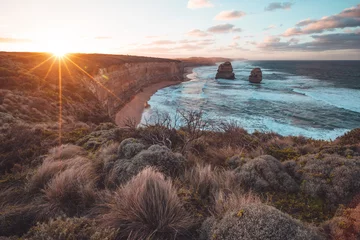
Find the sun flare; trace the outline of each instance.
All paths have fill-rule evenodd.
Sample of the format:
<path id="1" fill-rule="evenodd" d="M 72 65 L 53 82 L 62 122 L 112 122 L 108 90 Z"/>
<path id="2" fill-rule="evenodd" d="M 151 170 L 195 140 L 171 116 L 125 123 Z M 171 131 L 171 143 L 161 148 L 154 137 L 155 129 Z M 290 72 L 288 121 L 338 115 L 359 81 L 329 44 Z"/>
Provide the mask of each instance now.
<path id="1" fill-rule="evenodd" d="M 56 50 L 57 51 L 52 51 L 53 55 L 59 58 L 65 57 L 64 56 L 68 53 L 66 51 Z"/>

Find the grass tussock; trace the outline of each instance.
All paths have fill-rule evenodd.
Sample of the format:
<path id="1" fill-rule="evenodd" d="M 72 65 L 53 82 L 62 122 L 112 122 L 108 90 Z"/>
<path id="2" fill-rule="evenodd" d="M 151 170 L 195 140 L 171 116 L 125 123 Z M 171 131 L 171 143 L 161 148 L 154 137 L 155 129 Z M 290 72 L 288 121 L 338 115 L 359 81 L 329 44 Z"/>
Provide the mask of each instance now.
<path id="1" fill-rule="evenodd" d="M 93 171 L 90 165 L 85 165 L 85 164 L 80 167 L 70 167 L 56 175 L 49 181 L 44 190 L 44 205 L 43 203 L 44 211 L 43 215 L 47 215 L 49 211 L 53 214 L 59 214 L 63 213 L 67 216 L 81 216 L 89 210 L 95 202 L 96 195 L 95 190 L 96 175 Z M 73 159 L 77 160 L 81 161 L 81 159 Z"/>
<path id="2" fill-rule="evenodd" d="M 180 239 L 184 239 L 189 234 L 188 230 L 192 225 L 192 221 L 188 214 L 184 209 L 170 180 L 165 180 L 165 176 L 151 168 L 146 168 L 126 184 L 118 189 L 107 204 L 105 213 L 99 217 L 99 221 L 101 221 L 104 226 L 108 226 L 119 230 L 118 239 Z"/>

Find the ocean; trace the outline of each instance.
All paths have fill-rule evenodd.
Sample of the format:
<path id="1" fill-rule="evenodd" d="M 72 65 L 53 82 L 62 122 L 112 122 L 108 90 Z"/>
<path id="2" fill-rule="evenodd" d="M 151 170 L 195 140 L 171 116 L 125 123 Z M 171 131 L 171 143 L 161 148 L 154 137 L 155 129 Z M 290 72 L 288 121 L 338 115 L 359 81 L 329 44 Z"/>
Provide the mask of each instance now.
<path id="1" fill-rule="evenodd" d="M 151 108 L 145 110 L 142 116 L 141 124 L 152 121 L 156 112 L 167 112 L 173 117 L 177 109 L 202 110 L 205 119 L 211 122 L 235 121 L 242 127 L 251 133 L 256 130 L 264 132 L 275 132 L 284 136 L 303 136 L 316 139 L 332 140 L 350 130 L 360 127 L 360 61 L 232 61 L 236 80 L 214 79 L 218 66 L 208 66 L 195 68 L 190 76 L 193 80 L 158 90 L 151 98 L 149 102 Z M 263 74 L 263 80 L 261 84 L 252 84 L 247 81 L 251 70 L 256 67 L 261 67 Z"/>

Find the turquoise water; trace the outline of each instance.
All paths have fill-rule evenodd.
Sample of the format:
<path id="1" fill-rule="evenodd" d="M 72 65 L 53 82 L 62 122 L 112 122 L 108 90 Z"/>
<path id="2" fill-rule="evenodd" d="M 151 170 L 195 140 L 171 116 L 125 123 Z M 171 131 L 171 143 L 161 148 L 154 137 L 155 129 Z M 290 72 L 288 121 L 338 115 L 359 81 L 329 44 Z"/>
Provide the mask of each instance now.
<path id="1" fill-rule="evenodd" d="M 250 132 L 257 130 L 262 131 L 273 131 L 285 136 L 292 135 L 301 135 L 317 139 L 333 139 L 352 129 L 360 127 L 360 61 L 242 61 L 232 63 L 237 80 L 214 79 L 218 66 L 197 67 L 191 76 L 193 80 L 159 90 L 151 98 L 149 102 L 151 108 L 144 111 L 141 122 L 151 121 L 156 111 L 167 112 L 174 117 L 177 109 L 202 110 L 205 118 L 212 122 L 235 120 L 244 128 Z M 253 67 L 261 67 L 263 72 L 263 82 L 259 84 L 252 84 L 248 82 L 248 75 Z"/>

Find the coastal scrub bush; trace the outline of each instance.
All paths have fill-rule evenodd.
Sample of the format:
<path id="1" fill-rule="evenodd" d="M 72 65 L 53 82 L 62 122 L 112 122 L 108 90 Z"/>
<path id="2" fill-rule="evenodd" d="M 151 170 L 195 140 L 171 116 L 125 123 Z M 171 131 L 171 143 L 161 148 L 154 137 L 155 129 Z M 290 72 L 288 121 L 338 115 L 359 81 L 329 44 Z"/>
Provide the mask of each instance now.
<path id="1" fill-rule="evenodd" d="M 337 141 L 342 145 L 359 144 L 360 142 L 360 128 L 357 128 L 352 130 L 337 138 L 336 141 Z"/>
<path id="2" fill-rule="evenodd" d="M 207 240 L 211 239 L 216 240 L 226 240 L 241 239 L 245 240 L 249 239 L 286 239 L 301 240 L 308 239 L 306 240 L 324 239 L 316 233 L 313 229 L 305 226 L 300 222 L 291 218 L 289 215 L 285 214 L 274 208 L 263 204 L 250 204 L 246 205 L 239 205 L 237 211 L 228 211 L 220 220 L 213 217 L 209 218 L 202 224 L 200 240 Z"/>
<path id="3" fill-rule="evenodd" d="M 131 158 L 120 158 L 119 156 L 105 163 L 105 171 L 108 172 L 106 180 L 108 186 L 112 186 L 120 184 L 125 182 L 145 168 L 149 166 L 157 167 L 155 168 L 166 175 L 175 177 L 184 171 L 185 165 L 185 160 L 181 154 L 172 152 L 171 150 L 164 146 L 154 145 L 146 149 L 141 151 Z M 131 142 L 132 140 L 124 140 L 120 145 L 118 154 L 121 156 L 130 156 L 143 147 L 142 145 L 136 142 Z"/>
<path id="4" fill-rule="evenodd" d="M 301 168 L 302 175 L 301 180 L 302 178 L 301 188 L 305 193 L 315 197 L 316 196 L 327 200 L 334 204 L 345 203 L 350 200 L 356 195 L 360 193 L 360 162 L 359 158 L 348 159 L 337 155 L 330 155 L 326 154 L 319 160 L 317 155 L 310 155 L 299 158 L 299 164 L 304 167 Z"/>
<path id="5" fill-rule="evenodd" d="M 131 240 L 140 239 L 156 239 L 160 240 L 173 239 L 187 239 L 189 229 L 193 224 L 187 213 L 184 209 L 177 195 L 177 191 L 173 186 L 171 180 L 165 180 L 164 175 L 156 171 L 152 168 L 146 168 L 133 178 L 126 184 L 116 190 L 115 194 L 112 194 L 104 207 L 104 213 L 98 217 L 99 222 L 104 226 L 119 229 L 117 239 L 127 239 Z"/>
<path id="6" fill-rule="evenodd" d="M 132 138 L 128 138 L 130 139 L 126 139 L 121 142 L 118 149 L 118 156 L 121 158 L 126 158 L 128 159 L 133 157 L 140 152 L 146 148 L 144 144 L 142 144 L 139 140 Z"/>
<path id="7" fill-rule="evenodd" d="M 356 240 L 360 239 L 360 204 L 353 208 L 344 209 L 340 214 L 329 221 L 323 224 L 324 231 L 328 235 L 328 239 L 335 240 L 339 239 Z"/>
<path id="8" fill-rule="evenodd" d="M 237 179 L 244 188 L 248 190 L 250 189 L 256 192 L 271 191 L 294 192 L 299 191 L 299 186 L 295 181 L 286 171 L 283 165 L 278 160 L 271 156 L 267 155 L 263 155 L 254 159 L 250 159 L 246 161 L 246 163 L 236 169 L 235 170 Z"/>
<path id="9" fill-rule="evenodd" d="M 116 240 L 117 231 L 115 229 L 107 228 L 103 228 L 99 227 L 97 223 L 93 220 L 85 218 L 57 218 L 53 219 L 46 223 L 39 223 L 33 227 L 24 235 L 24 239 L 33 240 L 46 240 L 50 239 L 63 240 Z"/>

